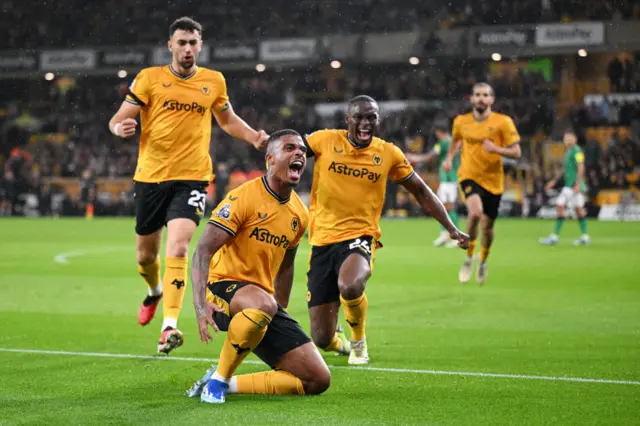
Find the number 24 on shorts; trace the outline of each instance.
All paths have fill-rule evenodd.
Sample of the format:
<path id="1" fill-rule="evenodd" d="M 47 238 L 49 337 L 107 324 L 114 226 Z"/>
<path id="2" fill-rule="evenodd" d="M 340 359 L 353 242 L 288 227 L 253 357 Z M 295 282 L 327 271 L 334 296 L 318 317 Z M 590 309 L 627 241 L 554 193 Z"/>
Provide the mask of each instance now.
<path id="1" fill-rule="evenodd" d="M 201 192 L 197 190 L 192 190 L 190 194 L 191 196 L 188 200 L 188 204 L 195 207 L 200 209 L 201 211 L 205 211 L 206 194 Z"/>
<path id="2" fill-rule="evenodd" d="M 349 250 L 357 249 L 358 248 L 362 248 L 366 253 L 371 254 L 371 248 L 367 240 L 363 240 L 359 238 L 350 243 L 349 246 Z"/>

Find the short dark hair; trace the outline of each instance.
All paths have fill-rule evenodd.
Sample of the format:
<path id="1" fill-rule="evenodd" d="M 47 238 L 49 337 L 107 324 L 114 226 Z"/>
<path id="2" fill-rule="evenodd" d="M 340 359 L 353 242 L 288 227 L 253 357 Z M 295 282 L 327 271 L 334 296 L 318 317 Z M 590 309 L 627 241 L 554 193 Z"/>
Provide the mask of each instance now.
<path id="1" fill-rule="evenodd" d="M 365 101 L 373 103 L 377 103 L 377 101 L 371 97 L 367 95 L 360 95 L 353 97 L 349 102 L 348 106 L 351 107 L 355 104 Z"/>
<path id="2" fill-rule="evenodd" d="M 290 135 L 293 136 L 297 136 L 304 140 L 300 134 L 300 133 L 295 130 L 291 129 L 283 129 L 272 133 L 269 138 L 267 142 L 267 151 L 270 149 L 268 148 L 274 144 L 271 143 L 279 140 L 284 136 Z"/>
<path id="3" fill-rule="evenodd" d="M 182 30 L 192 32 L 198 31 L 202 37 L 202 26 L 200 23 L 189 17 L 184 16 L 177 19 L 170 25 L 169 32 L 169 37 L 172 37 L 174 33 L 178 30 Z"/>
<path id="4" fill-rule="evenodd" d="M 489 83 L 483 82 L 479 82 L 475 84 L 474 84 L 472 88 L 472 93 L 474 92 L 477 87 L 485 87 L 489 89 L 490 91 L 490 95 L 495 97 L 495 93 L 493 88 Z"/>
<path id="5" fill-rule="evenodd" d="M 571 134 L 577 137 L 578 136 L 577 133 L 573 128 L 569 127 L 564 130 L 563 134 Z"/>

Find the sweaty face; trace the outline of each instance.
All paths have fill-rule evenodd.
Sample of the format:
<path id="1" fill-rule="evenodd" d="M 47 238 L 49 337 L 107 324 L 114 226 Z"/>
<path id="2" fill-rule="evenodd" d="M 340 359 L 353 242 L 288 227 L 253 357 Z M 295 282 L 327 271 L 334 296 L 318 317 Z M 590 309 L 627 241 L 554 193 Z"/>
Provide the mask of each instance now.
<path id="1" fill-rule="evenodd" d="M 169 41 L 169 48 L 173 54 L 174 58 L 183 69 L 190 69 L 193 67 L 202 47 L 202 41 L 200 33 L 198 31 L 176 30 Z"/>
<path id="2" fill-rule="evenodd" d="M 566 132 L 563 137 L 563 142 L 566 147 L 570 147 L 576 144 L 577 142 L 577 138 L 575 134 Z"/>
<path id="3" fill-rule="evenodd" d="M 365 145 L 369 144 L 376 133 L 379 125 L 379 109 L 377 103 L 368 101 L 361 101 L 351 106 L 346 120 L 348 127 L 348 133 L 351 140 L 360 145 Z"/>
<path id="4" fill-rule="evenodd" d="M 492 90 L 488 87 L 481 86 L 475 88 L 472 95 L 471 100 L 473 107 L 477 112 L 481 114 L 485 112 L 487 108 L 492 106 L 494 102 L 494 97 L 492 94 Z"/>
<path id="5" fill-rule="evenodd" d="M 282 181 L 292 186 L 296 186 L 299 182 L 306 166 L 306 155 L 307 149 L 301 137 L 296 135 L 286 135 L 281 137 L 277 145 L 268 150 L 267 157 L 269 168 Z"/>

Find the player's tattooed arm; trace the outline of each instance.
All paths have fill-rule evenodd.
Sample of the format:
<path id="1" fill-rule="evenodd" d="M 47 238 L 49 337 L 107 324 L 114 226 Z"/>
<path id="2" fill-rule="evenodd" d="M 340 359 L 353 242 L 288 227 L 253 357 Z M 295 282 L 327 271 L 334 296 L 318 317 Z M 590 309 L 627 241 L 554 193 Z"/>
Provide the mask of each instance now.
<path id="1" fill-rule="evenodd" d="M 274 282 L 275 298 L 279 305 L 285 309 L 288 307 L 294 276 L 294 266 L 297 247 L 285 251 L 286 252 L 285 256 Z"/>
<path id="2" fill-rule="evenodd" d="M 432 190 L 416 172 L 409 179 L 400 183 L 403 186 L 412 194 L 422 207 L 425 212 L 435 218 L 439 223 L 443 225 L 453 239 L 457 240 L 461 248 L 468 248 L 469 242 L 469 236 L 458 230 L 451 220 L 443 204 Z"/>
<path id="3" fill-rule="evenodd" d="M 209 223 L 199 241 L 195 252 L 192 261 L 191 271 L 193 299 L 201 340 L 205 343 L 213 339 L 207 327 L 211 326 L 217 333 L 219 330 L 213 318 L 213 311 L 223 311 L 217 305 L 207 302 L 206 297 L 206 287 L 210 263 L 213 256 L 232 236 L 228 232 L 213 224 Z"/>

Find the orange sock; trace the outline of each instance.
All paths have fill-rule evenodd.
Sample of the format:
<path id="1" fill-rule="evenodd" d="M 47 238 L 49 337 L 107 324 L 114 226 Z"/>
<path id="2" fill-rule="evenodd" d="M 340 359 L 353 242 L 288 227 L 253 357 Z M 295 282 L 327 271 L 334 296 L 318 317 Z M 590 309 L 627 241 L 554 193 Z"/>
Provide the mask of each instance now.
<path id="1" fill-rule="evenodd" d="M 480 258 L 481 262 L 486 262 L 487 259 L 490 253 L 490 248 L 481 247 Z"/>
<path id="2" fill-rule="evenodd" d="M 237 384 L 237 393 L 244 394 L 257 394 L 280 395 L 285 394 L 304 395 L 304 388 L 301 380 L 289 373 L 284 371 L 275 370 L 271 371 L 236 376 Z"/>
<path id="3" fill-rule="evenodd" d="M 260 342 L 263 338 L 272 319 L 270 316 L 261 310 L 248 308 L 235 315 L 230 322 L 226 338 L 223 344 L 216 372 L 223 378 L 230 379 L 237 368 L 246 357 Z"/>
<path id="4" fill-rule="evenodd" d="M 471 257 L 474 255 L 476 244 L 476 240 L 471 240 L 470 243 L 469 247 L 467 250 L 467 254 L 470 258 Z"/>
<path id="5" fill-rule="evenodd" d="M 164 292 L 163 312 L 164 318 L 178 319 L 182 307 L 187 281 L 187 258 L 167 257 L 165 260 L 165 270 L 163 282 Z"/>
<path id="6" fill-rule="evenodd" d="M 151 291 L 152 292 L 157 291 L 159 294 L 159 288 L 158 290 L 159 282 L 160 262 L 159 255 L 154 262 L 149 264 L 145 265 L 138 264 L 138 271 Z"/>
<path id="7" fill-rule="evenodd" d="M 368 306 L 368 302 L 365 292 L 359 297 L 352 300 L 347 300 L 340 296 L 341 303 L 345 314 L 345 318 L 351 330 L 351 340 L 357 341 L 365 339 L 365 331 L 366 315 Z"/>

